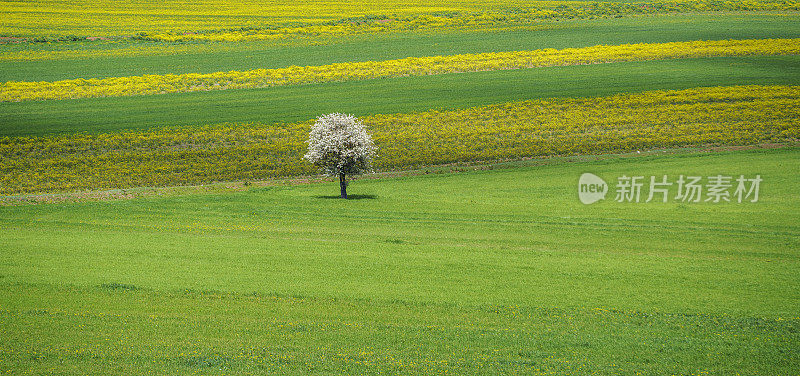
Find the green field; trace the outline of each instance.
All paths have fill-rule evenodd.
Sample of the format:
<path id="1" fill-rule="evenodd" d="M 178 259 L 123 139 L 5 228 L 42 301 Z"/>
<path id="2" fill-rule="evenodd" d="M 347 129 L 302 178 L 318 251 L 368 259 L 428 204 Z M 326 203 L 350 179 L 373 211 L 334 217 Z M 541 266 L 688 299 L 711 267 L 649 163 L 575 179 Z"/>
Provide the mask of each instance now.
<path id="1" fill-rule="evenodd" d="M 247 2 L 239 0 L 87 2 L 0 0 L 0 289 L 0 374 L 69 375 L 73 374 L 324 375 L 386 374 L 679 375 L 800 375 L 800 117 L 800 57 L 792 39 L 800 37 L 800 4 L 797 0 L 489 1 L 367 1 Z M 313 166 L 301 160 L 309 127 L 318 115 L 339 111 L 363 118 L 378 147 L 375 172 L 350 182 L 348 200 L 339 199 L 338 180 L 312 175 Z M 684 202 L 676 198 L 678 177 L 722 175 L 737 178 L 761 176 L 759 202 Z M 406 57 L 420 57 L 444 66 L 473 59 L 463 54 L 519 52 L 548 56 L 544 49 L 578 49 L 577 59 L 537 65 L 475 65 L 482 68 L 416 70 Z M 651 176 L 672 181 L 667 202 L 617 202 L 614 189 L 621 176 L 643 176 L 645 201 Z M 605 200 L 586 206 L 578 199 L 578 178 L 588 171 L 606 180 L 610 190 Z M 285 86 L 234 86 L 246 71 L 281 68 Z M 348 76 L 325 65 L 372 62 L 401 74 Z M 697 41 L 724 46 L 690 54 L 668 43 Z M 319 70 L 313 81 L 294 80 L 292 66 Z M 114 90 L 88 92 L 92 84 Z"/>
<path id="2" fill-rule="evenodd" d="M 62 133 L 92 133 L 167 127 L 214 124 L 226 122 L 243 123 L 253 122 L 272 123 L 295 122 L 313 118 L 316 114 L 340 111 L 361 116 L 379 114 L 423 111 L 432 108 L 453 109 L 539 98 L 599 96 L 659 89 L 682 89 L 698 87 L 761 84 L 800 85 L 800 56 L 782 56 L 777 57 L 714 58 L 604 64 L 482 72 L 279 87 L 160 95 L 4 103 L 0 103 L 0 136 L 23 136 Z"/>
<path id="3" fill-rule="evenodd" d="M 499 373 L 508 372 L 701 374 L 797 373 L 800 362 L 800 298 L 797 251 L 800 242 L 800 206 L 796 195 L 799 149 L 785 149 L 618 158 L 468 172 L 356 181 L 351 188 L 356 200 L 329 199 L 336 189 L 332 183 L 252 189 L 237 193 L 195 194 L 176 197 L 0 208 L 5 250 L 0 269 L 4 367 L 30 366 L 35 371 L 90 368 L 108 373 L 155 372 L 244 373 L 266 371 L 333 373 L 385 372 L 394 373 Z M 756 203 L 617 203 L 612 198 L 590 206 L 579 203 L 576 194 L 577 177 L 588 170 L 612 182 L 620 175 L 740 174 L 764 177 L 760 200 Z"/>
<path id="4" fill-rule="evenodd" d="M 248 70 L 260 68 L 276 68 L 294 65 L 320 65 L 351 61 L 388 60 L 412 56 L 416 57 L 553 48 L 572 48 L 593 46 L 600 44 L 651 43 L 698 40 L 793 38 L 800 37 L 800 15 L 750 14 L 713 14 L 706 14 L 637 17 L 611 20 L 579 21 L 542 23 L 529 30 L 460 30 L 435 33 L 409 32 L 385 35 L 366 35 L 318 44 L 284 45 L 262 42 L 252 42 L 223 45 L 208 43 L 180 43 L 130 42 L 43 44 L 30 46 L 10 45 L 0 50 L 9 53 L 20 50 L 40 52 L 59 51 L 88 53 L 129 51 L 130 56 L 55 57 L 47 59 L 24 62 L 0 59 L 0 81 L 58 80 L 76 78 L 101 78 L 133 75 Z"/>

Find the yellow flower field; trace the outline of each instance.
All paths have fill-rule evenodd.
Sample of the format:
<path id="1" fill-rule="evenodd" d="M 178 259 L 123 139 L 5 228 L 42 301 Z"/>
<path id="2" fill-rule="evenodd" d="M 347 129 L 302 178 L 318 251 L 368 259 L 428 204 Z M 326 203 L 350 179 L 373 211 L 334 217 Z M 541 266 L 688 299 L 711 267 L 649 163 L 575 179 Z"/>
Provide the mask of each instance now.
<path id="1" fill-rule="evenodd" d="M 791 11 L 800 9 L 800 3 L 789 1 L 780 2 L 740 1 L 735 3 L 727 2 L 695 1 L 632 3 L 612 2 L 566 2 L 532 2 L 521 7 L 502 10 L 486 10 L 492 8 L 477 8 L 467 12 L 454 11 L 402 16 L 382 14 L 378 16 L 372 15 L 319 23 L 304 24 L 296 26 L 238 28 L 187 33 L 183 32 L 161 32 L 143 35 L 146 39 L 161 41 L 204 41 L 231 42 L 261 40 L 279 40 L 309 36 L 319 36 L 338 37 L 361 34 L 422 30 L 448 29 L 470 27 L 486 27 L 504 25 L 528 25 L 536 21 L 616 17 L 635 15 L 716 11 Z"/>
<path id="2" fill-rule="evenodd" d="M 74 2 L 54 0 L 12 1 L 4 0 L 0 2 L 0 9 L 7 16 L 0 18 L 0 35 L 54 35 L 77 34 L 91 36 L 102 36 L 132 34 L 139 32 L 186 32 L 227 28 L 258 27 L 291 23 L 323 22 L 368 14 L 387 14 L 408 15 L 439 12 L 474 12 L 484 9 L 494 9 L 523 6 L 532 3 L 518 0 L 457 1 L 449 0 L 433 2 L 421 0 L 414 0 L 399 2 L 386 0 L 332 1 L 313 0 L 298 2 L 270 0 L 264 1 L 229 0 L 167 1 L 143 0 L 120 1 L 108 0 L 97 0 L 85 2 Z M 545 0 L 542 5 L 556 3 Z"/>
<path id="3" fill-rule="evenodd" d="M 87 2 L 66 2 L 55 0 L 15 1 L 2 0 L 0 6 L 4 17 L 0 18 L 0 35 L 23 37 L 61 36 L 128 37 L 136 35 L 163 41 L 192 40 L 226 41 L 263 40 L 308 35 L 346 35 L 404 30 L 433 29 L 485 25 L 529 23 L 538 20 L 613 17 L 626 15 L 706 11 L 791 11 L 800 9 L 800 3 L 794 0 L 728 1 L 694 0 L 638 2 L 532 1 L 509 0 L 461 1 L 448 0 L 435 2 L 416 0 L 399 2 L 383 0 L 329 2 L 317 0 L 299 2 L 223 0 L 203 0 L 188 2 L 157 1 L 151 0 L 119 1 L 103 0 Z"/>
<path id="4" fill-rule="evenodd" d="M 455 162 L 488 161 L 544 156 L 603 153 L 694 145 L 747 145 L 768 142 L 796 142 L 800 137 L 800 86 L 733 86 L 671 91 L 656 91 L 591 98 L 567 98 L 517 102 L 449 111 L 432 110 L 418 113 L 369 116 L 363 119 L 380 151 L 374 165 L 381 171 Z M 90 135 L 75 134 L 51 137 L 0 138 L 0 194 L 70 190 L 194 184 L 217 181 L 250 180 L 315 173 L 315 168 L 301 160 L 311 121 L 290 124 L 224 124 L 216 126 Z"/>
<path id="5" fill-rule="evenodd" d="M 539 67 L 680 58 L 761 55 L 800 54 L 800 39 L 764 39 L 760 40 L 735 40 L 632 44 L 578 48 L 452 55 L 448 56 L 416 57 L 383 61 L 350 62 L 318 66 L 292 66 L 285 68 L 219 72 L 204 74 L 195 73 L 135 76 L 98 79 L 75 79 L 50 82 L 21 82 L 11 81 L 0 84 L 0 101 L 21 101 L 140 95 L 217 90 L 259 88 L 274 86 L 383 78 Z"/>

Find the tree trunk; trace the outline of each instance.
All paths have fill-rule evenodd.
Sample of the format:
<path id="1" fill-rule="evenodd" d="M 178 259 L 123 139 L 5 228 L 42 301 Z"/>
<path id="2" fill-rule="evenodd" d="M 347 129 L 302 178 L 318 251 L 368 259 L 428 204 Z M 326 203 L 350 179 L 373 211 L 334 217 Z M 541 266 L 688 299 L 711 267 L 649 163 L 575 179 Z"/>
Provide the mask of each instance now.
<path id="1" fill-rule="evenodd" d="M 341 198 L 346 199 L 347 199 L 346 184 L 346 178 L 344 173 L 340 173 L 339 176 L 340 182 Z"/>

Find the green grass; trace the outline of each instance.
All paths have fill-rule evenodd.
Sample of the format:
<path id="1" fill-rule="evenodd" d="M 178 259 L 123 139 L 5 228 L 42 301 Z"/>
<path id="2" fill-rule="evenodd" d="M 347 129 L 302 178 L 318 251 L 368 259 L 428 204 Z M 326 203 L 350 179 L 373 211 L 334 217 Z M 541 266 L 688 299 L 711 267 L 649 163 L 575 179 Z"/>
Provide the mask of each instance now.
<path id="1" fill-rule="evenodd" d="M 90 133 L 229 122 L 258 122 L 269 123 L 303 121 L 328 112 L 345 112 L 360 116 L 372 114 L 422 111 L 434 108 L 461 108 L 535 98 L 595 96 L 660 89 L 683 89 L 702 86 L 759 84 L 782 84 L 795 85 L 800 83 L 800 56 L 778 56 L 773 57 L 719 58 L 688 59 L 482 72 L 267 88 L 263 89 L 218 91 L 146 96 L 63 100 L 11 103 L 0 103 L 0 136 L 18 136 L 78 132 Z"/>
<path id="2" fill-rule="evenodd" d="M 448 173 L 447 167 L 431 167 L 429 174 L 352 181 L 349 201 L 337 199 L 337 182 L 259 187 L 237 192 L 224 188 L 153 190 L 136 199 L 0 207 L 0 374 L 625 374 L 800 374 L 800 195 L 800 147 L 782 149 L 676 154 L 653 152 L 640 157 L 582 158 L 576 163 L 511 162 L 479 171 Z M 333 110 L 362 115 L 467 107 L 537 98 L 596 96 L 650 90 L 750 84 L 800 84 L 800 56 L 669 60 L 460 74 L 201 93 L 0 104 L 0 136 L 32 136 L 79 132 L 95 133 L 229 122 L 299 122 Z M 0 82 L 235 70 L 466 53 L 668 41 L 800 37 L 800 15 L 745 12 L 669 15 L 539 23 L 543 30 L 460 30 L 352 36 L 338 40 L 299 41 L 283 46 L 260 42 L 213 44 L 115 42 L 0 45 L 0 51 L 143 48 L 141 55 L 41 61 L 0 61 Z M 764 177 L 759 203 L 616 203 L 614 197 L 586 207 L 577 199 L 577 178 L 584 172 L 596 173 L 614 186 L 617 176 L 741 175 Z"/>
<path id="3" fill-rule="evenodd" d="M 138 47 L 145 51 L 151 49 L 153 55 L 62 59 L 50 61 L 0 61 L 0 81 L 48 81 L 77 78 L 100 78 L 149 74 L 210 73 L 220 71 L 286 67 L 292 65 L 320 65 L 351 61 L 386 60 L 415 56 L 427 56 L 553 48 L 587 47 L 601 44 L 650 43 L 702 40 L 777 38 L 800 38 L 800 16 L 793 14 L 784 15 L 749 13 L 726 14 L 654 15 L 608 20 L 540 22 L 541 30 L 473 30 L 423 33 L 413 32 L 394 34 L 358 36 L 326 41 L 321 45 L 301 45 L 279 46 L 261 42 L 253 43 L 199 44 L 196 52 L 187 53 L 180 51 L 188 45 L 146 42 L 132 43 L 71 43 L 10 45 L 0 46 L 0 52 L 18 50 L 90 50 Z M 209 52 L 204 49 L 209 46 L 217 49 Z"/>
<path id="4" fill-rule="evenodd" d="M 263 371 L 295 373 L 486 373 L 523 372 L 653 374 L 792 374 L 800 371 L 800 280 L 797 255 L 800 244 L 800 201 L 797 196 L 799 148 L 643 157 L 353 182 L 350 190 L 359 200 L 328 199 L 338 191 L 334 183 L 251 189 L 245 192 L 145 198 L 123 201 L 0 207 L 3 241 L 0 245 L 0 354 L 3 368 L 49 373 L 245 373 Z M 620 175 L 734 175 L 763 176 L 759 203 L 619 203 L 608 200 L 586 207 L 576 199 L 577 179 L 582 172 L 594 172 L 612 185 Z"/>

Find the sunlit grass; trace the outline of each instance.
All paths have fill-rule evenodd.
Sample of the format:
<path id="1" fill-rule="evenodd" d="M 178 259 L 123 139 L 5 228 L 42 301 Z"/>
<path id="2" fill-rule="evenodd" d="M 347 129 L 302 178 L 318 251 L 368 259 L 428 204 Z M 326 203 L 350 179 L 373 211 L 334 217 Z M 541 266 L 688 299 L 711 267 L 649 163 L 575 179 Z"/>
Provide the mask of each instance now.
<path id="1" fill-rule="evenodd" d="M 800 297 L 796 270 L 800 214 L 794 187 L 798 186 L 797 148 L 633 158 L 353 182 L 350 192 L 363 200 L 324 199 L 338 191 L 335 183 L 253 189 L 249 191 L 103 202 L 0 207 L 4 240 L 0 248 L 0 335 L 4 370 L 45 372 L 156 373 L 185 372 L 242 374 L 263 371 L 295 373 L 487 373 L 551 371 L 557 373 L 796 373 Z M 764 179 L 758 203 L 618 203 L 608 200 L 586 207 L 577 199 L 577 177 L 589 170 L 613 185 L 620 175 L 761 175 Z"/>

